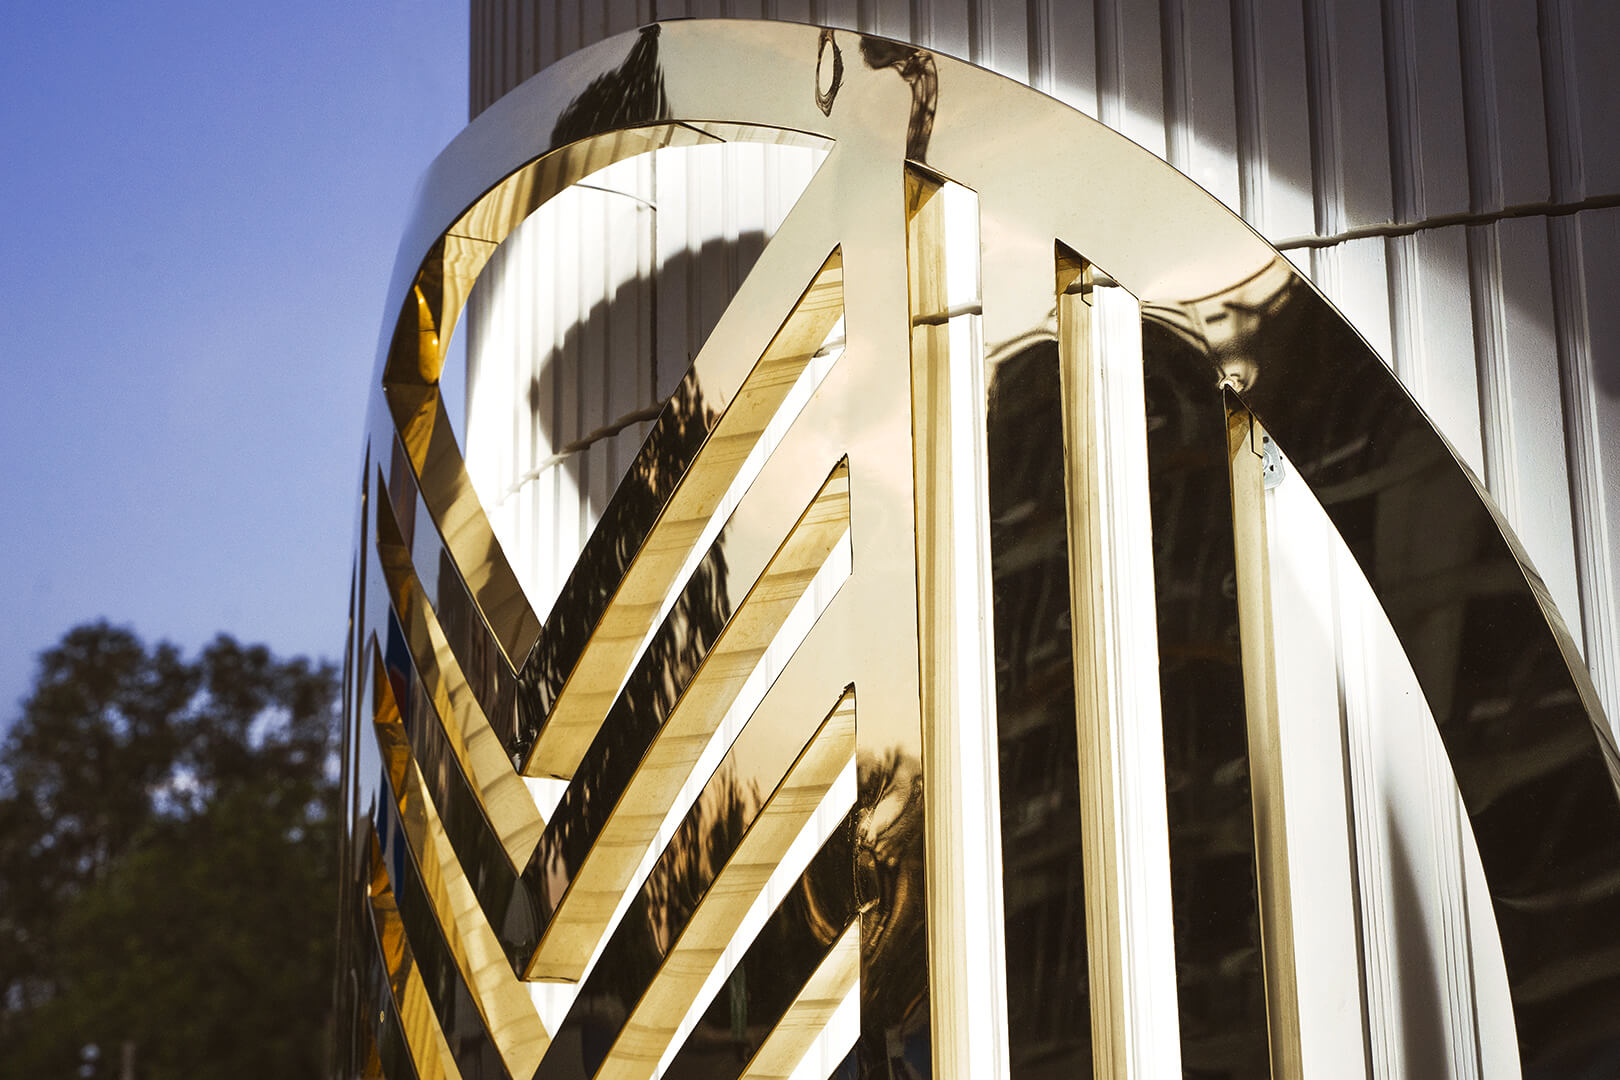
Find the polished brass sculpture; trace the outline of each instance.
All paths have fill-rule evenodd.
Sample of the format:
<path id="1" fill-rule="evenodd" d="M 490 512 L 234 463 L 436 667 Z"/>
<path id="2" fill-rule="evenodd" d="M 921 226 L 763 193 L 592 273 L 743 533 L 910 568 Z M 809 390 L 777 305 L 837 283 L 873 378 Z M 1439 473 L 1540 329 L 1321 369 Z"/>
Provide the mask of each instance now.
<path id="1" fill-rule="evenodd" d="M 1620 920 L 1620 802 L 1614 741 L 1563 621 L 1483 489 L 1365 343 L 1292 265 L 1196 185 L 1121 136 L 1036 92 L 946 56 L 850 32 L 779 23 L 679 21 L 608 40 L 557 63 L 483 113 L 432 165 L 391 282 L 364 472 L 349 693 L 351 822 L 343 926 L 350 1071 L 393 1076 L 788 1076 L 837 1004 L 858 987 L 861 1030 L 848 1062 L 858 1075 L 959 1075 L 967 1037 L 952 973 L 952 851 L 939 734 L 985 704 L 968 693 L 990 665 L 960 631 L 988 607 L 965 568 L 996 563 L 999 547 L 969 526 L 1009 480 L 962 481 L 951 446 L 990 419 L 992 452 L 1007 455 L 990 402 L 962 408 L 951 373 L 982 363 L 950 338 L 938 193 L 950 181 L 977 195 L 983 257 L 983 356 L 994 377 L 1049 368 L 1057 381 L 1073 665 L 1072 699 L 1085 715 L 1109 705 L 1088 646 L 1107 610 L 1096 594 L 1094 445 L 1085 406 L 1095 374 L 1082 331 L 1092 290 L 1117 284 L 1142 304 L 1145 372 L 1177 404 L 1177 454 L 1155 450 L 1154 484 L 1196 483 L 1218 493 L 1191 542 L 1215 557 L 1177 565 L 1168 521 L 1156 577 L 1208 596 L 1234 571 L 1240 596 L 1211 617 L 1242 623 L 1243 653 L 1225 690 L 1205 688 L 1189 709 L 1222 709 L 1240 761 L 1272 701 L 1256 586 L 1252 447 L 1263 424 L 1325 506 L 1389 614 L 1429 700 L 1467 805 L 1496 906 L 1526 1071 L 1581 1067 L 1620 1045 L 1620 983 L 1605 966 Z M 492 250 L 539 205 L 604 165 L 663 147 L 732 140 L 819 145 L 830 153 L 662 412 L 548 615 L 532 611 L 469 483 L 437 386 L 455 319 Z M 1252 854 L 1270 835 L 1243 787 L 1227 807 L 1250 838 L 1228 923 L 1240 961 L 1181 998 L 1183 1040 L 1219 1023 L 1278 1075 L 1288 1075 L 1288 1005 L 1274 972 L 1287 961 Z M 828 573 L 843 580 L 688 808 L 676 800 L 769 645 Z M 846 344 L 711 544 L 701 542 L 739 470 L 841 319 Z M 715 1002 L 696 999 L 815 812 L 830 805 L 843 814 L 722 979 Z M 1414 584 L 1391 575 L 1385 552 L 1437 527 L 1465 536 L 1473 557 L 1450 575 Z M 549 1030 L 528 983 L 581 983 L 566 1015 Z M 1087 912 L 1095 1001 L 1105 995 L 1107 925 Z M 728 1001 L 743 1061 L 701 1036 Z M 563 799 L 543 818 L 522 777 L 566 780 Z M 1216 905 L 1196 873 L 1177 880 L 1176 905 Z M 1093 1052 L 1108 1054 L 1110 1014 L 1093 1005 Z M 646 871 L 642 859 L 673 811 L 679 826 Z"/>

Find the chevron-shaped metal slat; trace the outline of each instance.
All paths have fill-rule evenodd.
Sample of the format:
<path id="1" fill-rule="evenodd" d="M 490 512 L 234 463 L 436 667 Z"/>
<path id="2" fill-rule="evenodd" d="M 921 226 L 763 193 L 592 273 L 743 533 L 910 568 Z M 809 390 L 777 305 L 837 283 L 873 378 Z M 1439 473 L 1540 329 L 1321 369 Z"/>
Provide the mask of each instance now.
<path id="1" fill-rule="evenodd" d="M 735 390 L 630 560 L 622 554 L 623 538 L 601 530 L 592 542 L 626 564 L 618 587 L 593 586 L 601 607 L 597 630 L 561 668 L 570 672 L 527 760 L 548 772 L 575 775 L 529 854 L 509 834 L 539 816 L 505 813 L 503 830 L 490 809 L 511 781 L 472 751 L 494 733 L 467 686 L 434 608 L 433 597 L 461 601 L 455 564 L 423 529 L 427 508 L 410 477 L 377 473 L 371 574 L 389 597 L 378 627 L 374 721 L 389 774 L 377 816 L 398 923 L 427 949 L 416 961 L 437 991 L 435 1016 L 464 1075 L 485 1075 L 498 1054 L 502 1072 L 515 1076 L 564 1059 L 533 1013 L 513 1015 L 519 974 L 579 979 L 607 931 L 642 857 L 716 725 L 849 528 L 849 466 L 840 459 L 817 493 L 804 466 L 824 452 L 823 426 L 837 416 L 849 377 L 824 377 L 721 532 L 753 542 L 717 541 L 671 601 L 665 599 L 731 479 L 842 313 L 842 264 L 835 251 Z M 647 983 L 619 990 L 629 1011 L 593 1075 L 652 1075 L 735 929 L 834 782 L 855 761 L 855 695 L 836 678 L 840 640 L 854 634 L 835 600 L 750 719 L 649 875 L 608 950 L 604 978 L 625 985 L 616 953 L 646 954 L 645 928 L 656 919 L 666 943 Z M 854 977 L 847 944 L 800 1009 L 796 1037 L 774 1043 L 778 1060 L 814 1026 L 819 994 Z M 513 970 L 499 975 L 471 961 L 468 941 L 499 942 Z M 662 895 L 676 881 L 693 900 L 685 916 Z M 817 696 L 834 708 L 818 726 L 802 727 Z M 655 432 L 642 458 L 669 470 Z M 477 905 L 446 912 L 457 889 Z M 672 684 L 668 658 L 677 652 L 688 657 Z M 599 997 L 587 984 L 572 1017 Z M 693 612 L 709 610 L 706 627 L 694 627 Z"/>

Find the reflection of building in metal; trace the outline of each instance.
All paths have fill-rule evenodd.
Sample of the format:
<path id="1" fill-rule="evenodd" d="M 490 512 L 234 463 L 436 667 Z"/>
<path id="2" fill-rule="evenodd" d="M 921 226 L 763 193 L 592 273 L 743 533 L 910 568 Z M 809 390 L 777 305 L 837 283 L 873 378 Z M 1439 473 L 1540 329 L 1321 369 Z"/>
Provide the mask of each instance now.
<path id="1" fill-rule="evenodd" d="M 488 221 L 519 218 L 565 175 L 532 175 L 449 233 L 441 270 L 419 280 L 408 345 L 431 356 L 468 280 L 467 470 L 500 548 L 472 527 L 433 395 L 396 376 L 372 446 L 368 561 L 355 658 L 354 708 L 377 721 L 384 759 L 356 738 L 353 794 L 381 793 L 370 882 L 372 926 L 350 935 L 359 983 L 347 1001 L 383 1003 L 375 1049 L 389 1074 L 478 1075 L 743 1075 L 789 1075 L 802 1046 L 766 1042 L 782 1017 L 821 1033 L 800 1075 L 832 1075 L 853 1041 L 859 1075 L 927 1074 L 930 1058 L 1022 1076 L 1125 1074 L 1273 1075 L 1501 1075 L 1517 1068 L 1514 1022 L 1531 1064 L 1563 1076 L 1612 1052 L 1612 973 L 1592 921 L 1614 913 L 1601 867 L 1551 874 L 1605 834 L 1570 824 L 1603 810 L 1571 776 L 1585 746 L 1558 657 L 1528 648 L 1490 652 L 1495 634 L 1536 619 L 1444 451 L 1387 386 L 1326 378 L 1311 366 L 1355 345 L 1284 262 L 1259 262 L 1202 292 L 1132 274 L 1094 248 L 1058 260 L 1056 310 L 1009 317 L 1011 212 L 995 194 L 912 182 L 913 356 L 986 355 L 986 443 L 946 485 L 988 490 L 981 571 L 992 600 L 984 704 L 949 752 L 874 740 L 867 680 L 847 699 L 801 675 L 861 580 L 863 463 L 814 458 L 794 414 L 855 433 L 845 382 L 839 304 L 799 303 L 775 388 L 686 373 L 721 343 L 751 355 L 731 301 L 777 231 L 825 158 L 825 146 L 708 145 L 688 127 L 655 137 L 677 145 L 593 171 L 507 237 Z M 865 28 L 972 58 L 1063 98 L 1165 156 L 1276 240 L 1343 305 L 1502 504 L 1584 646 L 1614 716 L 1618 447 L 1606 441 L 1620 407 L 1599 366 L 1611 314 L 1585 300 L 1613 281 L 1620 172 L 1579 138 L 1597 119 L 1596 15 L 1545 2 L 1538 41 L 1532 3 L 1422 5 L 1121 3 L 862 5 Z M 807 132 L 880 72 L 896 86 L 906 155 L 974 186 L 949 168 L 949 62 L 917 49 L 811 31 Z M 474 112 L 538 67 L 651 13 L 474 0 Z M 668 28 L 590 71 L 533 148 L 680 110 Z M 1295 481 L 1264 488 L 1240 452 L 1258 433 L 1210 378 L 1209 360 L 1278 437 Z M 744 721 L 777 687 L 831 695 L 789 741 Z M 715 425 L 736 448 L 684 509 L 652 522 Z M 1455 764 L 1488 867 L 1537 865 L 1490 895 L 1451 773 Z M 1566 954 L 1530 912 L 1556 910 L 1591 954 Z M 1133 209 L 1147 232 L 1172 212 L 1146 185 Z M 923 580 L 919 599 L 974 595 L 967 581 Z M 749 585 L 775 572 L 789 598 L 769 608 Z M 1109 180 L 1077 168 L 1063 178 L 1079 201 Z M 972 131 L 988 147 L 1012 115 L 988 110 Z M 769 286 L 755 283 L 742 306 L 774 319 Z M 974 1032 L 955 1032 L 941 1000 L 967 1004 Z M 1543 102 L 1526 107 L 1520 73 L 1542 73 Z M 1086 362 L 1101 374 L 1092 399 L 1069 383 Z M 957 810 L 924 812 L 922 777 Z M 826 263 L 817 282 L 843 289 L 843 264 Z M 1031 202 L 1055 195 L 1030 164 Z M 724 428 L 746 398 L 759 420 Z M 1372 577 L 1405 655 L 1361 577 Z"/>

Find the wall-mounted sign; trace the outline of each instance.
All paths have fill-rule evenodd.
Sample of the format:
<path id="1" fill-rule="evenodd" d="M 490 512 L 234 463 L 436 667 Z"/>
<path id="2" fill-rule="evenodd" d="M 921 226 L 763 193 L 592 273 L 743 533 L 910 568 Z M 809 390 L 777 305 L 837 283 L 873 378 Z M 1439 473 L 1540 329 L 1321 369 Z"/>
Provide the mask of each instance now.
<path id="1" fill-rule="evenodd" d="M 1296 1075 L 1298 1033 L 1275 789 L 1263 493 L 1280 447 L 1354 553 L 1409 655 L 1450 756 L 1493 894 L 1526 1075 L 1574 1075 L 1620 1053 L 1620 810 L 1613 739 L 1563 622 L 1480 486 L 1365 343 L 1288 261 L 1189 180 L 1119 135 L 1039 93 L 943 55 L 849 32 L 775 23 L 680 21 L 608 40 L 563 60 L 487 109 L 432 166 L 395 273 L 367 445 L 350 666 L 349 838 L 343 948 L 351 1068 L 402 1076 L 787 1076 L 845 1020 L 840 1077 L 1023 1075 L 1042 1055 L 1120 1076 L 1154 980 L 1173 992 L 1183 1064 L 1198 1075 Z M 665 147 L 736 140 L 817 144 L 829 154 L 667 402 L 548 613 L 533 610 L 479 506 L 437 388 L 452 327 L 491 251 L 539 205 L 604 165 Z M 1158 714 L 1131 712 L 1119 582 L 1136 570 L 1154 579 Z M 1163 723 L 1163 824 L 1155 850 L 1117 784 L 1122 725 Z M 1135 551 L 1114 523 L 1109 460 L 1139 457 L 1152 508 Z M 1124 368 L 1103 358 L 1095 323 L 1108 295 L 1133 298 L 1140 335 Z M 1155 860 L 1168 865 L 1167 950 L 1125 916 Z M 1108 396 L 1136 370 L 1139 430 L 1122 432 Z M 1435 534 L 1450 537 L 1443 566 L 1404 557 Z M 990 768 L 1001 822 L 972 798 Z"/>

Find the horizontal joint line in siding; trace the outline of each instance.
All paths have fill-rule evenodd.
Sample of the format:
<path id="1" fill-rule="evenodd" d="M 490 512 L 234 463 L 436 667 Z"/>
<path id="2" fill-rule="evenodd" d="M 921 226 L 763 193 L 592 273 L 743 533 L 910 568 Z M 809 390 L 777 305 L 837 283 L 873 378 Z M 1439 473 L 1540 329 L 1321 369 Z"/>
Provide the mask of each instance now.
<path id="1" fill-rule="evenodd" d="M 1543 202 L 1516 205 L 1489 212 L 1464 212 L 1426 217 L 1420 221 L 1407 223 L 1381 223 L 1361 226 L 1331 235 L 1288 238 L 1275 244 L 1278 250 L 1322 248 L 1357 239 L 1406 236 L 1423 231 L 1463 225 L 1484 225 L 1511 219 L 1540 216 L 1551 217 L 1568 215 L 1590 210 L 1620 207 L 1620 193 L 1591 196 L 1575 202 Z"/>
<path id="2" fill-rule="evenodd" d="M 604 440 L 617 435 L 633 424 L 657 419 L 664 407 L 662 402 L 627 414 L 616 420 L 569 443 L 515 479 L 501 495 L 496 504 L 501 505 L 528 483 L 538 478 L 548 470 Z"/>
<path id="3" fill-rule="evenodd" d="M 599 185 L 577 182 L 570 187 L 595 191 L 625 197 L 653 211 L 657 211 L 657 204 L 650 200 L 632 193 Z"/>

